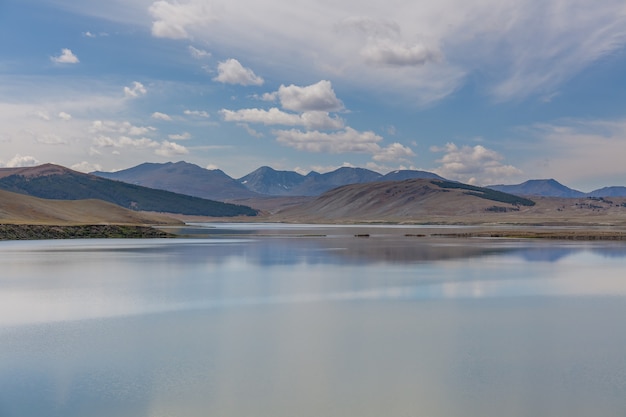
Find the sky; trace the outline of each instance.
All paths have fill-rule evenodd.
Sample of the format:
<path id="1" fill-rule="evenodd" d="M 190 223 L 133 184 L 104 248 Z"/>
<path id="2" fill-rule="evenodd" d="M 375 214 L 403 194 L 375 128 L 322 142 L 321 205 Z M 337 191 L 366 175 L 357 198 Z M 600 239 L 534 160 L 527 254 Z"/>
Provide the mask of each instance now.
<path id="1" fill-rule="evenodd" d="M 239 178 L 263 165 L 283 170 L 328 172 L 343 166 L 363 167 L 383 173 L 399 169 L 421 169 L 474 185 L 515 184 L 529 179 L 552 178 L 583 192 L 610 185 L 626 185 L 626 3 L 622 0 L 385 0 L 229 0 L 0 0 L 0 167 L 31 166 L 51 162 L 84 172 L 121 170 L 146 162 L 186 161 Z"/>

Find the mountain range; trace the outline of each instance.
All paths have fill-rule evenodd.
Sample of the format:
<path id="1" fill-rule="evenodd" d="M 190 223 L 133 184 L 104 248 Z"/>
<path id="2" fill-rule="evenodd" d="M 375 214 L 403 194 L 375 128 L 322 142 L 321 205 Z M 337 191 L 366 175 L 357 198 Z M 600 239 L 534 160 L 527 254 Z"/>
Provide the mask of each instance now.
<path id="1" fill-rule="evenodd" d="M 91 174 L 101 177 L 157 189 L 209 199 L 221 201 L 231 201 L 270 197 L 318 196 L 329 190 L 346 185 L 387 181 L 398 181 L 412 179 L 426 179 L 447 180 L 435 173 L 418 170 L 397 170 L 384 175 L 368 169 L 352 167 L 343 167 L 324 174 L 313 171 L 304 176 L 296 171 L 276 170 L 266 165 L 238 179 L 232 178 L 219 169 L 209 170 L 187 162 L 181 161 L 174 163 L 145 163 L 128 169 L 112 172 L 97 171 Z M 533 179 L 517 185 L 491 185 L 486 188 L 521 196 L 561 197 L 568 198 L 599 197 L 619 197 L 626 196 L 626 187 L 618 186 L 606 187 L 587 193 L 572 189 L 553 179 Z"/>
<path id="2" fill-rule="evenodd" d="M 238 179 L 231 178 L 221 170 L 209 170 L 187 162 L 181 161 L 174 163 L 145 163 L 128 169 L 112 172 L 95 171 L 91 173 L 100 177 L 183 194 L 223 201 L 228 201 L 271 196 L 275 197 L 318 196 L 324 192 L 343 185 L 384 181 L 394 181 L 410 179 L 444 179 L 436 174 L 417 170 L 403 170 L 391 172 L 385 175 L 363 168 L 343 167 L 328 173 L 311 172 L 305 175 L 292 171 L 279 171 L 265 165 Z"/>
<path id="3" fill-rule="evenodd" d="M 78 172 L 51 163 L 35 167 L 0 169 L 0 219 L 2 223 L 15 222 L 111 223 L 157 223 L 165 220 L 142 216 L 148 211 L 166 215 L 181 214 L 209 217 L 256 216 L 262 221 L 315 222 L 398 222 L 473 224 L 496 222 L 546 224 L 603 223 L 626 222 L 626 198 L 617 195 L 626 187 L 608 187 L 588 194 L 573 190 L 553 180 L 531 180 L 519 185 L 485 188 L 446 180 L 434 174 L 422 171 L 397 171 L 384 175 L 366 169 L 345 167 L 326 174 L 312 173 L 305 175 L 263 167 L 239 179 L 231 178 L 219 170 L 209 170 L 184 162 L 162 164 L 143 164 L 110 176 L 123 178 L 126 182 Z M 219 194 L 248 205 L 221 202 L 176 192 L 146 187 L 137 183 L 212 196 Z"/>

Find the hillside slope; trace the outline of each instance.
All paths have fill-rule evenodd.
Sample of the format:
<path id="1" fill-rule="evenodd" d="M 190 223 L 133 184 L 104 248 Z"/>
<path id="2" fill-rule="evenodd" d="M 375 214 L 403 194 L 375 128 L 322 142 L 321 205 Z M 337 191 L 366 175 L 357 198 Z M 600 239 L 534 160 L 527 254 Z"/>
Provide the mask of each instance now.
<path id="1" fill-rule="evenodd" d="M 47 199 L 68 200 L 97 199 L 110 202 L 131 210 L 161 212 L 194 215 L 227 217 L 234 216 L 254 216 L 259 212 L 249 207 L 219 202 L 162 190 L 157 190 L 145 187 L 107 179 L 88 174 L 80 173 L 61 166 L 50 164 L 46 164 L 37 167 L 19 168 L 6 168 L 0 169 L 0 189 L 18 193 Z"/>
<path id="2" fill-rule="evenodd" d="M 467 224 L 477 225 L 516 224 L 551 226 L 563 226 L 626 227 L 626 197 L 606 198 L 587 197 L 579 198 L 536 197 L 531 200 L 485 188 L 447 181 L 429 180 L 408 180 L 406 181 L 351 185 L 332 190 L 307 202 L 284 209 L 271 216 L 268 220 L 289 222 L 386 223 L 446 224 L 454 225 Z"/>
<path id="3" fill-rule="evenodd" d="M 58 225 L 71 224 L 179 224 L 177 220 L 161 214 L 140 212 L 125 209 L 117 205 L 99 200 L 86 200 L 68 201 L 43 199 L 0 190 L 0 224 L 54 224 Z"/>
<path id="4" fill-rule="evenodd" d="M 422 179 L 413 179 L 402 181 L 355 184 L 334 189 L 309 202 L 280 211 L 275 217 L 286 221 L 298 219 L 305 221 L 391 221 L 419 220 L 422 216 L 460 216 L 481 213 L 519 211 L 521 207 L 531 207 L 535 203 L 527 199 L 483 188 L 445 181 Z"/>

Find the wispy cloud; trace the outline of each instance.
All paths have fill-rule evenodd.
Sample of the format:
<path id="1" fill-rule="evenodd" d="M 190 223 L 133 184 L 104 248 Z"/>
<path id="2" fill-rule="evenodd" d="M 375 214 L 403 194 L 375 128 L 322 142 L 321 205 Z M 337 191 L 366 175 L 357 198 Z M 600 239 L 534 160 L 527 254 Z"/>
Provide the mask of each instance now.
<path id="1" fill-rule="evenodd" d="M 191 56 L 197 59 L 202 59 L 209 58 L 211 57 L 211 53 L 207 51 L 202 49 L 196 48 L 195 47 L 190 45 L 191 46 L 188 46 L 189 53 L 190 51 Z"/>
<path id="2" fill-rule="evenodd" d="M 146 94 L 147 94 L 147 90 L 142 83 L 138 82 L 139 81 L 134 81 L 131 86 L 128 86 L 124 87 L 124 94 L 126 98 L 137 98 Z"/>

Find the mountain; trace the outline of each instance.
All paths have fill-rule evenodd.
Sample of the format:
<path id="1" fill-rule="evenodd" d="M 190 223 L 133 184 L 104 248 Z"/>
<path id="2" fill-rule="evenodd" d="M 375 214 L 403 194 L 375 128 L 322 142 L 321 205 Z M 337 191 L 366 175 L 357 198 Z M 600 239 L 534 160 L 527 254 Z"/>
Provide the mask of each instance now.
<path id="1" fill-rule="evenodd" d="M 397 170 L 388 173 L 377 180 L 378 181 L 400 181 L 410 179 L 433 179 L 444 180 L 446 179 L 434 173 L 425 171 L 415 170 Z"/>
<path id="2" fill-rule="evenodd" d="M 371 182 L 378 180 L 382 175 L 373 171 L 361 168 L 343 167 L 331 172 L 321 174 L 317 172 L 313 171 L 305 176 L 292 171 L 277 171 L 269 167 L 262 167 L 239 179 L 239 182 L 250 190 L 260 194 L 275 196 L 316 196 L 333 188 L 349 184 Z"/>
<path id="3" fill-rule="evenodd" d="M 220 170 L 209 170 L 187 162 L 181 161 L 176 163 L 169 162 L 164 164 L 154 163 L 146 163 L 124 170 L 113 172 L 93 172 L 92 174 L 100 177 L 156 189 L 164 190 L 202 198 L 221 201 L 254 197 L 258 195 Z"/>
<path id="4" fill-rule="evenodd" d="M 47 164 L 36 167 L 18 168 L 0 168 L 0 189 L 47 199 L 66 200 L 97 199 L 110 202 L 126 208 L 138 211 L 148 211 L 208 216 L 255 216 L 259 212 L 249 207 L 219 202 L 162 190 L 158 190 L 103 178 L 93 175 L 81 173 L 54 164 Z"/>
<path id="5" fill-rule="evenodd" d="M 307 177 L 296 172 L 292 171 L 279 171 L 267 166 L 263 166 L 241 178 L 240 177 L 237 181 L 249 190 L 261 194 L 279 196 L 288 196 L 293 195 L 293 188 L 299 186 L 305 181 Z"/>
<path id="6" fill-rule="evenodd" d="M 611 187 L 606 187 L 587 193 L 587 197 L 598 197 L 596 198 L 605 197 L 626 197 L 626 187 L 622 186 L 609 186 Z"/>
<path id="7" fill-rule="evenodd" d="M 42 199 L 6 191 L 0 189 L 0 224 L 53 224 L 57 225 L 68 224 L 177 224 L 181 222 L 160 214 L 132 211 L 111 203 L 100 200 L 83 200 L 75 201 Z"/>
<path id="8" fill-rule="evenodd" d="M 376 181 L 382 176 L 378 173 L 367 169 L 361 168 L 343 167 L 334 171 L 322 174 L 315 172 L 309 173 L 301 184 L 292 188 L 292 196 L 316 196 L 334 188 L 350 184 L 368 183 Z"/>
<path id="9" fill-rule="evenodd" d="M 333 189 L 307 203 L 285 209 L 275 215 L 275 219 L 286 221 L 408 221 L 418 221 L 435 216 L 485 215 L 487 213 L 497 213 L 516 212 L 536 205 L 532 200 L 494 190 L 454 182 L 425 179 L 412 179 L 402 181 L 353 184 Z"/>
<path id="10" fill-rule="evenodd" d="M 567 187 L 553 179 L 539 179 L 535 180 L 529 180 L 523 183 L 515 185 L 493 185 L 486 187 L 491 189 L 516 195 L 529 196 L 557 197 L 568 198 L 577 198 L 584 197 L 585 193 Z"/>
<path id="11" fill-rule="evenodd" d="M 236 180 L 230 177 L 221 170 L 208 170 L 195 165 L 182 161 L 175 163 L 146 163 L 120 171 L 112 172 L 97 171 L 92 174 L 100 177 L 193 196 L 217 200 L 240 200 L 271 196 L 287 197 L 298 196 L 316 196 L 333 188 L 349 184 L 418 178 L 444 179 L 430 172 L 405 170 L 395 171 L 385 175 L 363 168 L 342 167 L 334 171 L 322 174 L 313 171 L 305 176 L 293 171 L 278 171 L 266 165 Z"/>

